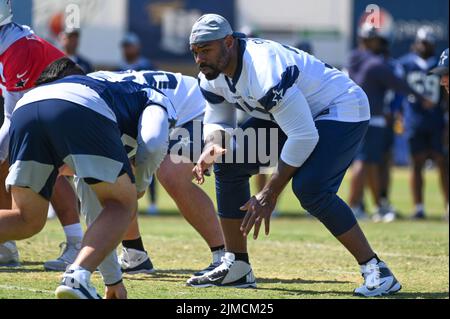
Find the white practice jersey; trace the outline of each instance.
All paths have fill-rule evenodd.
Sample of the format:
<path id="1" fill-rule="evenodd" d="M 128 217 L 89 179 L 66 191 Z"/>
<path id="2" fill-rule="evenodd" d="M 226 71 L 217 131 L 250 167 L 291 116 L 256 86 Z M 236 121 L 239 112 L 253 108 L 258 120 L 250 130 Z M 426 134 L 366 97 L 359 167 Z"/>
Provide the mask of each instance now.
<path id="1" fill-rule="evenodd" d="M 195 119 L 203 119 L 206 103 L 198 84 L 198 80 L 192 77 L 183 75 L 180 73 L 174 73 L 162 71 L 133 71 L 118 72 L 99 71 L 89 74 L 90 77 L 100 79 L 105 78 L 109 80 L 119 81 L 130 80 L 134 81 L 139 84 L 148 85 L 155 87 L 166 95 L 171 101 L 176 111 L 178 120 L 175 126 L 179 127 Z"/>
<path id="2" fill-rule="evenodd" d="M 224 112 L 235 112 L 235 109 L 222 107 L 222 103 L 231 104 L 254 117 L 269 120 L 274 120 L 273 113 L 290 99 L 292 95 L 302 94 L 305 98 L 311 114 L 314 120 L 332 120 L 346 122 L 357 122 L 370 120 L 370 112 L 367 97 L 361 88 L 354 83 L 350 78 L 340 71 L 314 57 L 302 51 L 273 41 L 253 38 L 238 39 L 240 46 L 237 71 L 233 79 L 229 78 L 223 74 L 209 82 L 201 72 L 199 76 L 201 90 L 208 103 L 205 123 L 221 124 L 219 118 L 229 120 L 222 127 L 235 127 L 234 118 L 231 114 L 224 114 Z"/>

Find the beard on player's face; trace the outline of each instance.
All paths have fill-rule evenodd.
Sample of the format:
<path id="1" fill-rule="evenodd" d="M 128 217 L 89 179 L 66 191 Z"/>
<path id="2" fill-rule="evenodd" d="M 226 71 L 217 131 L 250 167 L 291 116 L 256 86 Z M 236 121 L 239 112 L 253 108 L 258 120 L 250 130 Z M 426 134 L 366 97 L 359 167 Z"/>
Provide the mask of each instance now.
<path id="1" fill-rule="evenodd" d="M 230 55 L 223 41 L 220 46 L 219 52 L 215 58 L 210 60 L 215 62 L 208 62 L 200 63 L 199 66 L 200 71 L 204 74 L 207 80 L 213 80 L 217 78 L 226 68 L 230 62 Z"/>
<path id="2" fill-rule="evenodd" d="M 205 63 L 201 63 L 199 66 L 200 71 L 204 74 L 207 80 L 213 80 L 217 78 L 221 73 L 221 71 L 214 65 Z"/>

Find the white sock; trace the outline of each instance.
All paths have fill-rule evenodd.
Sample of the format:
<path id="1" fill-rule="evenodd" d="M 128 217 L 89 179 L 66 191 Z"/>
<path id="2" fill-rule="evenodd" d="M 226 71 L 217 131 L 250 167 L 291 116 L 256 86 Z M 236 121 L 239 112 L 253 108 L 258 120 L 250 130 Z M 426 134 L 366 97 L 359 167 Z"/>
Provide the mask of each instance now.
<path id="1" fill-rule="evenodd" d="M 421 204 L 416 204 L 415 206 L 416 212 L 423 211 L 424 211 L 424 206 L 421 202 Z"/>
<path id="2" fill-rule="evenodd" d="M 213 260 L 214 264 L 216 262 L 220 262 L 222 257 L 225 255 L 225 250 L 223 249 L 219 249 L 221 250 L 217 250 L 213 252 L 212 251 Z"/>
<path id="3" fill-rule="evenodd" d="M 65 271 L 82 271 L 86 272 L 88 277 L 87 279 L 89 280 L 91 275 L 91 272 L 84 268 L 78 265 L 72 265 L 74 264 L 70 265 L 68 269 Z"/>
<path id="4" fill-rule="evenodd" d="M 78 265 L 73 264 L 69 266 L 68 270 L 72 270 L 74 271 L 81 270 L 85 270 L 84 268 Z"/>
<path id="5" fill-rule="evenodd" d="M 83 236 L 83 231 L 80 223 L 75 223 L 77 224 L 74 224 L 66 226 L 63 227 L 65 235 L 67 239 L 72 238 L 77 238 L 81 239 Z"/>

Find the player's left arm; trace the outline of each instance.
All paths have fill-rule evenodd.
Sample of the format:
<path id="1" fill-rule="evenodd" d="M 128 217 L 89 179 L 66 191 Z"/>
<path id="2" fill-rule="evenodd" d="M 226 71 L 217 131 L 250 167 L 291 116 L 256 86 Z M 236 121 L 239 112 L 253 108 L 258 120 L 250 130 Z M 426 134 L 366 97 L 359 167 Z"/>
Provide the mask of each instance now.
<path id="1" fill-rule="evenodd" d="M 165 157 L 167 153 L 169 142 L 169 117 L 167 111 L 162 107 L 158 105 L 149 105 L 144 111 L 139 122 L 137 146 L 137 150 L 135 158 L 135 169 L 136 185 L 138 193 L 145 191 L 152 181 L 152 177 Z"/>

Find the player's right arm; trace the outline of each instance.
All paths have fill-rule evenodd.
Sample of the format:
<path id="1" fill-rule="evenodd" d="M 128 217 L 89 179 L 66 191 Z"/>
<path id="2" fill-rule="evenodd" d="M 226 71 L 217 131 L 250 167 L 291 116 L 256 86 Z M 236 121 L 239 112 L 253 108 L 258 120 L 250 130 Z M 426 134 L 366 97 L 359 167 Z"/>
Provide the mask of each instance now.
<path id="1" fill-rule="evenodd" d="M 170 130 L 169 118 L 166 110 L 162 107 L 158 105 L 150 105 L 144 110 L 139 123 L 137 144 L 138 143 L 135 160 L 135 167 L 136 187 L 139 195 L 147 189 L 151 182 L 154 174 L 164 159 L 167 153 L 169 142 L 169 128 Z"/>

